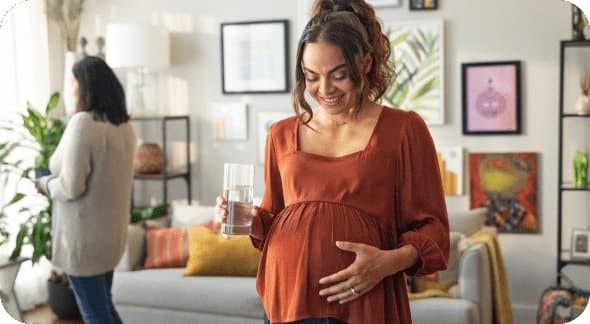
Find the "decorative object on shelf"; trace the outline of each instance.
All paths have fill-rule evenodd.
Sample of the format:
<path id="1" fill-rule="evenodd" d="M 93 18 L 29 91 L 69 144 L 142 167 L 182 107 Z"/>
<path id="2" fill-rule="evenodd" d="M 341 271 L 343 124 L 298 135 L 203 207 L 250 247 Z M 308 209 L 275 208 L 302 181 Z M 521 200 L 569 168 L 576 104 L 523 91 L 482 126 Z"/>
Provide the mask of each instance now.
<path id="1" fill-rule="evenodd" d="M 289 91 L 289 81 L 288 20 L 272 20 L 268 21 L 261 21 L 226 23 L 221 23 L 221 48 L 222 90 L 223 94 L 258 93 L 285 93 Z"/>
<path id="2" fill-rule="evenodd" d="M 168 67 L 170 63 L 170 38 L 169 33 L 163 26 L 117 23 L 107 25 L 106 34 L 106 61 L 112 68 L 128 70 L 127 77 L 127 108 L 131 115 L 151 114 L 155 113 L 158 100 L 155 96 L 157 93 L 155 71 Z M 146 99 L 146 95 L 152 95 L 155 97 Z M 146 91 L 148 87 L 153 89 Z"/>
<path id="3" fill-rule="evenodd" d="M 104 60 L 105 58 L 104 50 L 105 42 L 103 36 L 98 36 L 95 41 L 97 48 L 97 52 L 94 56 L 101 58 Z M 86 47 L 88 43 L 86 37 L 82 36 L 80 39 L 80 43 L 82 54 L 85 57 L 89 55 L 86 50 Z"/>
<path id="4" fill-rule="evenodd" d="M 487 207 L 489 211 L 488 216 L 485 221 L 485 226 L 495 226 L 499 232 L 510 233 L 537 233 L 538 229 L 537 198 L 537 176 L 538 172 L 537 153 L 513 153 L 469 153 L 470 188 L 470 208 Z"/>
<path id="5" fill-rule="evenodd" d="M 584 28 L 588 25 L 586 18 L 578 6 L 571 4 L 572 12 L 572 40 L 585 40 Z"/>
<path id="6" fill-rule="evenodd" d="M 135 173 L 142 174 L 154 174 L 161 173 L 164 160 L 162 150 L 158 144 L 154 143 L 150 143 L 146 142 L 141 144 L 138 148 L 136 152 L 133 166 Z"/>
<path id="7" fill-rule="evenodd" d="M 521 134 L 520 73 L 520 61 L 502 61 L 498 62 L 462 63 L 462 113 L 463 135 Z"/>
<path id="8" fill-rule="evenodd" d="M 589 95 L 590 89 L 590 73 L 586 72 L 580 78 L 579 84 L 580 88 L 580 94 L 576 102 L 576 112 L 580 115 L 586 115 L 590 114 L 590 99 Z"/>
<path id="9" fill-rule="evenodd" d="M 575 259 L 590 259 L 590 229 L 572 229 L 571 242 L 572 242 L 571 249 L 571 257 Z"/>
<path id="10" fill-rule="evenodd" d="M 574 154 L 573 160 L 574 180 L 574 187 L 578 188 L 582 188 L 587 185 L 588 177 L 588 173 L 589 153 L 576 150 Z"/>
<path id="11" fill-rule="evenodd" d="M 463 153 L 463 148 L 459 146 L 439 146 L 437 149 L 437 156 L 442 179 L 443 187 L 445 195 L 452 196 L 456 196 L 463 195 L 463 168 L 464 164 Z"/>
<path id="12" fill-rule="evenodd" d="M 438 8 L 438 0 L 409 0 L 409 9 L 412 10 L 434 10 Z"/>
<path id="13" fill-rule="evenodd" d="M 247 134 L 248 123 L 247 118 L 247 104 L 240 102 L 225 102 L 223 103 L 213 103 L 211 106 L 211 110 L 213 126 L 213 138 L 216 140 L 247 140 Z"/>
<path id="14" fill-rule="evenodd" d="M 388 106 L 414 111 L 420 115 L 429 125 L 444 125 L 444 30 L 444 24 L 442 19 L 431 20 L 397 21 L 384 24 L 390 40 L 391 50 L 390 64 L 397 76 L 393 84 L 386 92 L 383 97 L 383 103 Z"/>
<path id="15" fill-rule="evenodd" d="M 47 17 L 51 20 L 55 21 L 59 26 L 62 37 L 65 41 L 66 49 L 64 65 L 64 71 L 63 96 L 65 109 L 67 114 L 73 114 L 75 111 L 75 100 L 72 91 L 72 68 L 76 61 L 76 50 L 77 38 L 79 31 L 81 15 L 83 8 L 84 0 L 46 0 L 46 7 Z"/>
<path id="16" fill-rule="evenodd" d="M 257 114 L 256 126 L 257 132 L 257 153 L 258 157 L 257 162 L 260 164 L 264 164 L 265 154 L 265 146 L 268 131 L 274 122 L 293 116 L 293 113 L 286 111 L 258 111 Z"/>

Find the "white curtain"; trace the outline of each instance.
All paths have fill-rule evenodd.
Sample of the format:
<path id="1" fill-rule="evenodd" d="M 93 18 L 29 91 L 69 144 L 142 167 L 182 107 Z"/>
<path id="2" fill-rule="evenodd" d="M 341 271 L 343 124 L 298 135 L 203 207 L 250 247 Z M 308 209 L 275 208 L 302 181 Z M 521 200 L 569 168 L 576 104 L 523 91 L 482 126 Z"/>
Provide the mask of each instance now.
<path id="1" fill-rule="evenodd" d="M 0 119 L 17 119 L 17 114 L 25 111 L 27 100 L 38 109 L 44 109 L 50 94 L 48 35 L 48 29 L 43 0 L 34 0 L 32 1 L 20 1 L 5 15 L 0 30 Z M 15 289 L 20 306 L 24 310 L 31 309 L 35 306 L 46 301 L 47 297 L 46 283 L 51 266 L 48 261 L 44 260 L 33 267 L 30 261 L 23 264 L 15 284 Z M 12 250 L 16 233 L 22 220 L 14 215 L 10 215 L 6 225 L 12 234 L 9 244 L 0 246 L 0 255 L 6 257 Z M 13 188 L 0 188 L 0 201 L 5 202 L 13 195 Z M 21 185 L 18 189 L 23 192 L 34 194 L 35 190 L 30 183 Z M 25 158 L 33 164 L 33 152 L 21 151 L 19 158 Z M 12 134 L 5 132 L 0 134 L 1 139 L 7 139 Z M 31 249 L 23 249 L 23 256 L 31 255 Z M 0 15 L 4 14 L 3 10 Z"/>

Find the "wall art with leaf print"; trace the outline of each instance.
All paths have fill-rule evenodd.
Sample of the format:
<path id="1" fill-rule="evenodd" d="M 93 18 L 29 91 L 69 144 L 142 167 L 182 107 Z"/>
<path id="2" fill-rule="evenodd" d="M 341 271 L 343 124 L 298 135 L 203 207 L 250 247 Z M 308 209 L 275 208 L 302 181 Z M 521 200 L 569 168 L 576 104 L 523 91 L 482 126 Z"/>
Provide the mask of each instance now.
<path id="1" fill-rule="evenodd" d="M 434 20 L 423 20 L 401 21 L 385 24 L 385 33 L 389 36 L 391 51 L 390 64 L 396 73 L 396 78 L 392 85 L 383 96 L 383 103 L 389 106 L 417 112 L 430 125 L 439 125 L 444 124 L 444 27 L 443 20 L 438 19 Z"/>

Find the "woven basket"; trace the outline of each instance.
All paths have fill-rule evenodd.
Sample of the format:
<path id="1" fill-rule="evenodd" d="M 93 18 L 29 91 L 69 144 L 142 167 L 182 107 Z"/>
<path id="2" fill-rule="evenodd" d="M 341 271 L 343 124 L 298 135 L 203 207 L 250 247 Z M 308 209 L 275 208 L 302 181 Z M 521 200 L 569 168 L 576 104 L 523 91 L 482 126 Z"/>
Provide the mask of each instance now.
<path id="1" fill-rule="evenodd" d="M 156 174 L 162 172 L 162 167 L 164 159 L 162 151 L 159 145 L 155 143 L 142 143 L 137 150 L 134 161 L 134 169 L 135 173 L 142 174 Z"/>

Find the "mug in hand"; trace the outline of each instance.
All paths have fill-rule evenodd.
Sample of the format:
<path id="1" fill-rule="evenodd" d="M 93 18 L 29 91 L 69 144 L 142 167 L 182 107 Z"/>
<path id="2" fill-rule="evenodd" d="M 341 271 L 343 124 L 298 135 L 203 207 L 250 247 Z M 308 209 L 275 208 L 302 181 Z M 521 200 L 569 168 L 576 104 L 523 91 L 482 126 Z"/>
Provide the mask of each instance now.
<path id="1" fill-rule="evenodd" d="M 252 217 L 251 213 L 253 197 L 254 164 L 242 164 L 224 163 L 224 186 L 223 195 L 227 202 L 227 208 L 228 214 L 225 222 L 221 226 L 222 233 L 230 235 L 249 235 L 252 221 Z"/>

